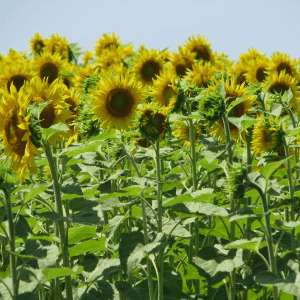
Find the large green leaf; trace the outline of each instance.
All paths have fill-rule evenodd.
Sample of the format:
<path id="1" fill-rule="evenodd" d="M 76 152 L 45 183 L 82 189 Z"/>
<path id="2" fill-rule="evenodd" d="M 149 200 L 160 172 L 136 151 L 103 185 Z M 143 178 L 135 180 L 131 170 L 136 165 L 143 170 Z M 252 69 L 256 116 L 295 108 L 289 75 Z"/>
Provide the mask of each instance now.
<path id="1" fill-rule="evenodd" d="M 69 248 L 69 256 L 71 257 L 87 253 L 88 252 L 95 253 L 100 251 L 104 251 L 103 252 L 107 250 L 105 245 L 106 239 L 101 237 L 102 238 L 94 239 L 82 242 L 74 246 Z"/>
<path id="2" fill-rule="evenodd" d="M 43 268 L 42 273 L 48 281 L 56 278 L 74 275 L 79 274 L 81 274 L 83 270 L 83 267 L 81 266 L 75 266 L 73 269 L 69 268 L 63 268 L 65 267 L 57 268 L 52 268 L 44 269 Z"/>
<path id="3" fill-rule="evenodd" d="M 69 229 L 68 234 L 68 240 L 69 244 L 73 244 L 85 239 L 97 237 L 97 236 L 96 232 L 97 228 L 96 226 L 79 226 L 77 227 L 73 227 Z"/>
<path id="4" fill-rule="evenodd" d="M 282 159 L 282 160 L 270 163 L 269 163 L 261 169 L 261 173 L 267 181 L 269 179 L 278 168 L 290 158 L 288 157 L 289 158 Z"/>
<path id="5" fill-rule="evenodd" d="M 141 299 L 139 295 L 131 285 L 127 282 L 121 281 L 117 281 L 115 284 L 115 285 L 117 289 L 120 293 L 122 295 L 127 299 L 130 300 L 137 300 Z"/>

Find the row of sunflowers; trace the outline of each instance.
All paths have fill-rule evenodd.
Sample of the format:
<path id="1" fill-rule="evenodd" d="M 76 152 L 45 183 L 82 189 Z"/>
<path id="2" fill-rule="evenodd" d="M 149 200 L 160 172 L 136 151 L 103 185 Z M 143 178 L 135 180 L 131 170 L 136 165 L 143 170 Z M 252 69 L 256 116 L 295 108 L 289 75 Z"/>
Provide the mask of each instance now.
<path id="1" fill-rule="evenodd" d="M 4 192 L 0 200 L 0 299 L 24 299 L 52 300 L 137 299 L 161 300 L 176 299 L 296 299 L 300 295 L 298 250 L 300 246 L 299 165 L 300 123 L 300 60 L 291 59 L 287 53 L 276 52 L 269 56 L 253 48 L 240 55 L 238 61 L 231 61 L 227 54 L 214 52 L 206 37 L 192 36 L 174 52 L 141 46 L 136 51 L 131 44 L 125 44 L 114 34 L 105 34 L 96 42 L 94 51 L 83 52 L 79 46 L 58 35 L 44 38 L 37 32 L 30 41 L 30 54 L 10 50 L 6 56 L 0 55 L 0 191 Z"/>
<path id="2" fill-rule="evenodd" d="M 201 36 L 192 37 L 176 52 L 171 53 L 167 50 L 149 50 L 142 45 L 136 52 L 131 45 L 125 45 L 114 35 L 105 34 L 96 43 L 94 54 L 90 51 L 82 53 L 76 44 L 69 44 L 66 38 L 54 34 L 45 40 L 37 33 L 30 41 L 31 51 L 29 55 L 11 49 L 6 57 L 1 56 L 1 65 L 0 84 L 1 88 L 0 127 L 2 146 L 6 155 L 11 158 L 13 169 L 18 172 L 20 178 L 24 181 L 25 171 L 35 172 L 34 156 L 39 156 L 39 151 L 35 142 L 31 117 L 28 107 L 35 103 L 41 103 L 47 100 L 53 101 L 40 113 L 40 127 L 47 128 L 59 122 L 69 125 L 69 131 L 61 135 L 54 136 L 52 140 L 67 141 L 67 145 L 77 141 L 85 130 L 79 120 L 84 116 L 88 109 L 93 116 L 93 120 L 99 120 L 99 125 L 104 129 L 128 130 L 134 127 L 134 121 L 137 112 L 140 116 L 140 126 L 146 129 L 146 119 L 156 113 L 161 124 L 165 124 L 169 114 L 180 111 L 182 103 L 178 78 L 210 94 L 214 93 L 221 82 L 225 80 L 225 88 L 228 105 L 238 98 L 245 99 L 231 110 L 231 117 L 238 117 L 253 114 L 258 103 L 250 87 L 258 87 L 275 95 L 291 90 L 293 96 L 290 100 L 289 104 L 293 112 L 298 113 L 300 97 L 298 85 L 300 74 L 297 61 L 292 59 L 285 53 L 276 52 L 269 57 L 253 48 L 242 54 L 237 62 L 230 61 L 226 54 L 213 52 L 206 38 Z M 279 150 L 275 120 L 264 120 L 257 124 L 254 131 L 253 150 L 257 156 L 272 150 Z M 188 126 L 178 121 L 173 131 L 174 136 L 183 139 L 188 139 Z M 218 122 L 209 128 L 221 141 L 225 140 L 222 128 L 222 122 Z M 237 126 L 230 124 L 230 129 L 235 140 L 239 134 Z M 276 99 L 274 97 L 265 104 L 270 107 Z M 159 135 L 163 135 L 165 130 L 162 126 L 158 128 Z M 197 127 L 197 134 L 201 133 L 201 128 L 200 123 Z M 140 144 L 147 144 L 145 139 L 141 139 Z M 78 63 L 78 59 L 82 59 L 83 63 Z M 274 136 L 268 141 L 268 136 Z"/>

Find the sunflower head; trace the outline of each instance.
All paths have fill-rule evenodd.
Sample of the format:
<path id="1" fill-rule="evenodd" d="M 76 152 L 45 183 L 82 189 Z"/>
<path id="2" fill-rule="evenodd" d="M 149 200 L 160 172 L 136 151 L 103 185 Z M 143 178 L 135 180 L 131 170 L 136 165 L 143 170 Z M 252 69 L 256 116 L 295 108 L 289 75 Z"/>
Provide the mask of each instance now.
<path id="1" fill-rule="evenodd" d="M 134 113 L 138 104 L 144 99 L 144 93 L 141 84 L 133 77 L 128 73 L 122 73 L 124 74 L 119 74 L 103 77 L 101 81 L 97 82 L 96 87 L 91 93 L 92 101 L 89 102 L 93 107 L 92 112 L 95 116 L 94 119 L 100 119 L 102 128 L 109 129 L 114 128 L 120 130 L 127 130 L 132 124 L 134 117 Z"/>
<path id="2" fill-rule="evenodd" d="M 188 38 L 188 42 L 185 44 L 185 48 L 190 51 L 194 53 L 195 53 L 195 59 L 197 60 L 201 60 L 205 62 L 213 62 L 214 60 L 214 56 L 211 49 L 211 44 L 209 44 L 207 40 L 208 39 L 203 36 L 198 35 L 195 37 L 193 36 Z"/>
<path id="3" fill-rule="evenodd" d="M 50 38 L 46 39 L 45 40 L 45 50 L 52 54 L 57 54 L 59 55 L 61 59 L 69 61 L 69 47 L 67 39 L 64 37 L 63 37 L 56 35 L 51 35 Z"/>
<path id="4" fill-rule="evenodd" d="M 271 117 L 267 118 L 266 118 L 259 121 L 255 124 L 252 137 L 252 148 L 254 152 L 255 156 L 260 156 L 265 153 L 270 152 L 277 151 L 282 148 L 283 144 L 283 140 L 284 132 L 282 126 L 278 123 L 278 119 Z"/>
<path id="5" fill-rule="evenodd" d="M 176 121 L 175 122 L 175 128 L 173 132 L 174 136 L 183 141 L 183 147 L 190 147 L 190 128 L 188 124 L 183 120 L 178 120 Z M 199 136 L 202 132 L 200 124 L 196 124 L 195 127 L 195 141 L 197 141 Z"/>
<path id="6" fill-rule="evenodd" d="M 97 57 L 101 57 L 103 51 L 105 50 L 114 51 L 122 44 L 119 40 L 119 37 L 116 37 L 115 33 L 113 32 L 111 35 L 107 34 L 103 34 L 103 37 L 99 39 L 96 43 L 95 49 L 95 53 Z"/>
<path id="7" fill-rule="evenodd" d="M 196 54 L 190 51 L 179 46 L 178 48 L 178 52 L 174 52 L 171 57 L 170 62 L 171 65 L 177 75 L 182 77 L 186 75 L 187 71 L 192 68 L 192 65 L 194 61 L 195 57 Z"/>
<path id="8" fill-rule="evenodd" d="M 246 184 L 247 170 L 245 166 L 242 164 L 236 163 L 232 165 L 231 165 L 228 170 L 228 176 L 227 180 L 226 189 L 232 199 L 238 200 L 243 198 L 246 188 Z"/>
<path id="9" fill-rule="evenodd" d="M 133 70 L 137 77 L 143 84 L 147 86 L 152 85 L 154 78 L 155 80 L 163 70 L 164 61 L 163 60 L 161 56 L 153 49 L 149 51 L 148 50 L 144 50 L 140 53 L 137 56 L 134 61 L 133 66 Z"/>
<path id="10" fill-rule="evenodd" d="M 204 120 L 209 122 L 212 123 L 221 119 L 225 111 L 225 101 L 223 97 L 218 93 L 209 93 L 208 95 L 201 98 L 199 102 L 199 113 L 203 118 Z"/>
<path id="11" fill-rule="evenodd" d="M 297 71 L 297 64 L 296 60 L 291 60 L 289 55 L 285 53 L 277 52 L 276 52 L 271 56 L 268 70 L 270 75 L 271 74 L 275 72 L 278 74 L 282 73 L 280 72 L 285 72 L 285 74 L 289 74 L 291 76 L 295 76 Z"/>
<path id="12" fill-rule="evenodd" d="M 145 139 L 150 142 L 153 142 L 157 141 L 164 136 L 167 129 L 169 129 L 168 118 L 168 114 L 166 109 L 161 107 L 154 106 L 153 104 L 146 104 L 144 107 L 139 109 L 137 113 L 136 121 L 137 127 L 140 132 L 142 139 Z"/>
<path id="13" fill-rule="evenodd" d="M 31 38 L 30 43 L 31 52 L 35 54 L 39 54 L 40 55 L 42 53 L 43 49 L 45 46 L 44 40 L 40 34 L 39 33 L 35 33 L 34 37 Z"/>

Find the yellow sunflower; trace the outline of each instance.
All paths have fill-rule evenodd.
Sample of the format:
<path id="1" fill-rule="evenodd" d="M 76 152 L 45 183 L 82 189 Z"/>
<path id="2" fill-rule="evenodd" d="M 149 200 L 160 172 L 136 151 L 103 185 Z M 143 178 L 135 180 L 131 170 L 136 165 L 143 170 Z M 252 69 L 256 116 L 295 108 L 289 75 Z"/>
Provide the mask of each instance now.
<path id="1" fill-rule="evenodd" d="M 246 79 L 248 83 L 257 83 L 257 82 L 261 83 L 266 79 L 268 66 L 269 66 L 269 59 L 266 57 L 260 57 L 262 58 L 258 58 L 255 60 L 250 61 L 246 68 L 247 70 L 245 74 Z"/>
<path id="2" fill-rule="evenodd" d="M 122 57 L 122 53 L 120 52 L 107 50 L 103 50 L 101 55 L 96 63 L 96 66 L 97 64 L 99 70 L 102 71 L 109 72 L 110 67 L 113 66 L 123 67 Z"/>
<path id="3" fill-rule="evenodd" d="M 97 57 L 101 57 L 102 53 L 102 51 L 106 49 L 109 50 L 114 50 L 119 47 L 122 43 L 119 41 L 119 37 L 116 37 L 114 32 L 113 31 L 112 35 L 107 34 L 103 34 L 103 37 L 99 39 L 96 43 L 95 50 L 95 54 Z"/>
<path id="4" fill-rule="evenodd" d="M 52 54 L 58 54 L 63 59 L 69 60 L 69 50 L 67 38 L 52 34 L 49 39 L 45 39 L 45 50 Z"/>
<path id="5" fill-rule="evenodd" d="M 151 142 L 157 141 L 163 137 L 168 127 L 168 110 L 164 107 L 159 107 L 153 103 L 149 103 L 138 109 L 136 118 L 137 122 L 137 126 L 140 132 L 142 139 Z"/>
<path id="6" fill-rule="evenodd" d="M 167 110 L 171 111 L 175 107 L 179 93 L 179 91 L 176 85 L 175 84 L 176 74 L 170 69 L 165 69 L 154 81 L 151 92 L 149 94 L 153 97 L 153 101 L 158 104 L 162 106 L 166 107 Z"/>
<path id="7" fill-rule="evenodd" d="M 65 68 L 65 64 L 63 60 L 61 59 L 60 55 L 56 53 L 54 54 L 45 51 L 39 56 L 35 57 L 35 59 L 31 62 L 32 64 L 32 68 L 34 75 L 35 75 L 42 79 L 48 79 L 48 83 L 50 84 L 61 75 Z"/>
<path id="8" fill-rule="evenodd" d="M 211 44 L 209 44 L 207 38 L 203 36 L 197 35 L 196 37 L 192 36 L 188 38 L 188 42 L 184 45 L 186 50 L 190 51 L 195 54 L 195 59 L 199 59 L 205 62 L 209 62 L 213 63 L 215 59 L 213 53 L 211 49 Z"/>
<path id="9" fill-rule="evenodd" d="M 257 122 L 254 127 L 252 138 L 252 148 L 256 157 L 260 156 L 265 153 L 278 150 L 282 148 L 283 144 L 282 139 L 282 131 L 279 126 L 277 118 L 269 117 L 269 119 L 264 119 Z"/>
<path id="10" fill-rule="evenodd" d="M 184 141 L 183 143 L 183 147 L 190 147 L 190 129 L 188 123 L 183 120 L 178 120 L 176 121 L 175 122 L 175 128 L 173 132 L 174 135 L 180 140 Z M 197 141 L 199 136 L 202 133 L 201 128 L 199 124 L 196 124 L 195 127 L 195 133 L 196 131 L 195 137 L 195 141 Z"/>
<path id="11" fill-rule="evenodd" d="M 34 37 L 31 38 L 30 43 L 30 48 L 32 53 L 37 54 L 41 54 L 42 51 L 45 46 L 44 40 L 40 34 L 39 33 L 35 33 Z"/>
<path id="12" fill-rule="evenodd" d="M 291 89 L 293 96 L 294 97 L 290 100 L 289 104 L 294 112 L 299 112 L 299 108 L 300 96 L 299 87 L 297 84 L 297 80 L 293 77 L 288 74 L 285 73 L 285 71 L 281 71 L 279 75 L 277 72 L 276 72 L 267 77 L 263 84 L 264 87 L 269 86 L 268 91 L 274 94 L 278 94 L 276 93 L 282 94 L 290 89 Z M 271 84 L 270 86 L 268 85 Z"/>
<path id="13" fill-rule="evenodd" d="M 83 60 L 85 64 L 89 63 L 90 60 L 93 60 L 93 53 L 90 51 L 86 51 L 82 58 L 82 60 Z"/>
<path id="14" fill-rule="evenodd" d="M 115 76 L 110 76 L 104 77 L 96 84 L 96 88 L 91 93 L 92 101 L 90 102 L 93 107 L 91 112 L 95 114 L 94 119 L 100 119 L 102 128 L 109 129 L 114 128 L 120 130 L 127 130 L 132 124 L 134 117 L 134 113 L 138 104 L 142 102 L 144 97 L 141 84 L 132 76 L 128 74 L 118 74 Z"/>
<path id="15" fill-rule="evenodd" d="M 247 65 L 239 61 L 238 63 L 233 66 L 232 65 L 229 69 L 228 67 L 228 75 L 234 77 L 237 84 L 241 84 L 246 82 L 246 77 L 245 77 L 247 70 Z"/>
<path id="16" fill-rule="evenodd" d="M 197 62 L 192 65 L 192 70 L 187 71 L 188 80 L 189 82 L 194 83 L 199 87 L 203 87 L 205 88 L 207 87 L 209 82 L 217 72 L 217 69 L 213 66 L 212 66 L 210 62 L 204 62 L 206 63 L 201 62 Z"/>
<path id="17" fill-rule="evenodd" d="M 80 66 L 77 67 L 74 72 L 74 86 L 77 90 L 81 91 L 83 90 L 83 86 L 84 80 L 92 75 L 97 75 L 97 72 L 94 67 L 90 64 L 86 64 L 84 67 Z"/>
<path id="18" fill-rule="evenodd" d="M 30 125 L 30 115 L 26 116 L 26 106 L 23 105 L 23 102 L 21 97 L 14 86 L 12 84 L 10 93 L 3 95 L 0 104 L 0 140 L 2 140 L 1 146 L 4 150 L 3 155 L 6 155 L 11 161 L 11 167 L 17 174 L 21 181 L 25 181 L 25 174 L 27 170 L 30 173 L 35 173 L 36 169 L 34 157 L 36 156 L 40 156 L 39 150 L 35 147 L 30 138 L 31 134 L 29 127 Z"/>
<path id="19" fill-rule="evenodd" d="M 213 65 L 217 70 L 222 72 L 227 71 L 227 69 L 231 67 L 233 65 L 233 61 L 229 60 L 229 55 L 223 52 L 220 53 L 214 52 L 215 61 L 214 61 Z"/>
<path id="20" fill-rule="evenodd" d="M 240 54 L 239 59 L 239 60 L 242 64 L 247 65 L 250 61 L 265 57 L 265 55 L 261 53 L 261 52 L 254 48 L 249 48 L 247 52 Z"/>
<path id="21" fill-rule="evenodd" d="M 75 90 L 73 88 L 71 91 L 66 94 L 66 98 L 64 100 L 69 106 L 69 110 L 72 116 L 71 118 L 67 120 L 67 124 L 69 125 L 70 129 L 67 133 L 68 136 L 67 147 L 72 143 L 78 141 L 81 135 L 79 129 L 77 125 L 72 125 L 72 123 L 76 123 L 78 121 L 79 113 L 80 113 L 79 108 L 80 102 L 79 98 L 79 94 L 76 94 Z"/>
<path id="22" fill-rule="evenodd" d="M 170 63 L 172 67 L 178 76 L 185 76 L 188 70 L 192 68 L 192 65 L 194 61 L 195 55 L 195 53 L 190 52 L 192 51 L 185 50 L 181 47 L 179 45 L 178 50 L 178 52 L 173 52 L 172 56 L 171 57 Z"/>
<path id="23" fill-rule="evenodd" d="M 32 74 L 31 72 L 29 63 L 25 61 L 20 59 L 16 61 L 13 61 L 9 59 L 5 59 L 5 60 L 1 66 L 0 81 L 0 87 L 2 88 L 6 88 L 9 92 L 12 84 L 16 87 L 17 91 L 21 90 L 20 89 L 26 81 L 28 81 L 32 78 Z"/>
<path id="24" fill-rule="evenodd" d="M 295 60 L 291 60 L 289 55 L 285 53 L 277 52 L 276 52 L 271 56 L 268 70 L 268 74 L 273 74 L 271 73 L 277 72 L 279 75 L 283 70 L 287 74 L 291 75 L 292 76 L 296 76 L 297 70 L 297 61 Z"/>
<path id="25" fill-rule="evenodd" d="M 29 82 L 25 84 L 20 92 L 22 97 L 26 102 L 26 106 L 31 105 L 35 103 L 42 103 L 51 100 L 52 102 L 47 105 L 43 110 L 40 115 L 40 124 L 42 128 L 46 129 L 55 124 L 59 123 L 63 123 L 67 124 L 67 120 L 68 120 L 72 117 L 71 113 L 69 109 L 69 105 L 64 101 L 67 96 L 67 88 L 60 79 L 56 79 L 54 82 L 49 85 L 45 80 L 42 81 L 39 77 L 35 77 Z M 65 135 L 60 133 L 56 133 L 50 140 L 51 143 L 54 143 L 56 139 L 60 140 L 60 141 L 64 139 Z"/>
<path id="26" fill-rule="evenodd" d="M 156 79 L 162 71 L 163 70 L 164 62 L 162 58 L 157 52 L 158 51 L 151 49 L 153 50 L 147 51 L 149 50 L 144 50 L 138 54 L 133 63 L 133 71 L 136 75 L 137 79 L 141 81 L 143 84 L 147 86 L 152 85 L 153 81 L 153 79 Z"/>
<path id="27" fill-rule="evenodd" d="M 238 98 L 242 98 L 243 100 L 242 102 L 234 106 L 229 113 L 229 117 L 233 117 L 238 118 L 244 115 L 248 115 L 252 113 L 251 108 L 254 103 L 255 99 L 255 95 L 251 96 L 247 96 L 247 89 L 244 82 L 240 85 L 237 84 L 234 78 L 230 80 L 226 78 L 225 85 L 226 98 L 228 97 L 227 103 L 227 107 L 234 101 Z M 223 143 L 225 141 L 224 130 L 224 125 L 222 120 L 218 120 L 220 121 L 214 123 L 211 128 L 211 133 L 216 135 L 216 137 L 220 139 Z M 239 138 L 239 132 L 237 127 L 231 123 L 229 123 L 231 136 L 233 140 Z M 214 85 L 208 87 L 210 92 L 215 92 L 219 84 L 224 80 L 220 80 L 216 81 Z"/>

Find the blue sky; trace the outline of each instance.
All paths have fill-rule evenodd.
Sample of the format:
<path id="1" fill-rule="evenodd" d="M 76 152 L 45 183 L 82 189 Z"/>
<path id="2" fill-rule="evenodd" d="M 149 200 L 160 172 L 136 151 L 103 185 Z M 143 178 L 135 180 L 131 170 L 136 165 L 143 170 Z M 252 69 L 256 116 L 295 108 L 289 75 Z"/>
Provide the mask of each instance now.
<path id="1" fill-rule="evenodd" d="M 53 34 L 58 34 L 67 38 L 70 43 L 77 42 L 85 50 L 93 50 L 96 41 L 105 33 L 115 32 L 124 43 L 132 43 L 136 50 L 143 43 L 149 48 L 158 48 L 163 49 L 167 47 L 172 51 L 176 51 L 179 45 L 184 44 L 188 37 L 197 34 L 204 35 L 212 45 L 213 50 L 227 53 L 231 59 L 237 59 L 240 53 L 246 52 L 251 46 L 270 56 L 275 51 L 287 52 L 293 58 L 300 58 L 300 0 L 254 0 L 250 1 L 238 0 L 197 0 L 159 0 L 146 1 L 140 0 L 113 0 L 109 1 L 95 0 L 14 0 L 8 1 L 2 0 L 0 14 L 0 52 L 6 55 L 10 47 L 19 51 L 29 51 L 29 40 L 37 31 L 45 38 Z"/>

